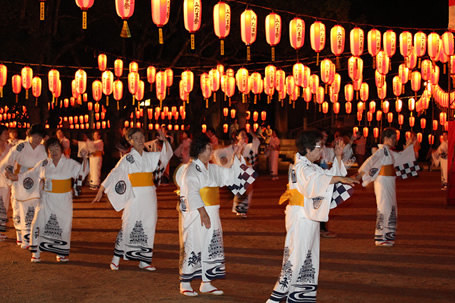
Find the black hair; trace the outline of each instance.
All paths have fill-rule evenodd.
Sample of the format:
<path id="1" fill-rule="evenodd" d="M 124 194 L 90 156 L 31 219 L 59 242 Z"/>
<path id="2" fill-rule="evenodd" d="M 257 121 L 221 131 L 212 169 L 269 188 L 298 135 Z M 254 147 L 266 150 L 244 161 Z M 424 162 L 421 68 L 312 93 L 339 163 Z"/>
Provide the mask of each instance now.
<path id="1" fill-rule="evenodd" d="M 0 133 L 1 135 L 4 131 L 8 131 L 8 127 L 4 126 L 6 125 L 0 124 Z"/>
<path id="2" fill-rule="evenodd" d="M 205 134 L 198 134 L 192 141 L 190 147 L 190 156 L 195 159 L 197 159 L 199 155 L 205 151 L 206 147 L 211 141 L 209 137 Z"/>
<path id="3" fill-rule="evenodd" d="M 54 145 L 58 145 L 63 153 L 63 147 L 59 139 L 55 137 L 52 137 L 46 140 L 44 145 L 45 145 L 46 152 L 49 152 L 49 148 Z"/>
<path id="4" fill-rule="evenodd" d="M 393 135 L 395 134 L 396 136 L 396 130 L 397 129 L 389 127 L 391 128 L 386 128 L 384 129 L 381 137 L 381 138 L 383 142 L 384 138 L 389 138 Z"/>
<path id="5" fill-rule="evenodd" d="M 317 142 L 322 140 L 323 136 L 322 133 L 316 130 L 305 130 L 307 131 L 302 131 L 298 136 L 296 140 L 296 146 L 298 150 L 299 154 L 303 155 L 304 157 L 307 153 L 307 148 L 311 151 L 314 149 Z"/>
<path id="6" fill-rule="evenodd" d="M 128 142 L 132 139 L 132 137 L 135 133 L 139 132 L 143 134 L 144 134 L 143 130 L 140 128 L 133 127 L 133 128 L 128 129 L 127 133 L 126 134 L 126 138 Z"/>
<path id="7" fill-rule="evenodd" d="M 47 133 L 43 125 L 39 124 L 35 124 L 30 127 L 31 128 L 27 131 L 27 135 L 29 136 L 36 135 L 34 134 L 41 136 L 42 138 L 46 137 Z"/>

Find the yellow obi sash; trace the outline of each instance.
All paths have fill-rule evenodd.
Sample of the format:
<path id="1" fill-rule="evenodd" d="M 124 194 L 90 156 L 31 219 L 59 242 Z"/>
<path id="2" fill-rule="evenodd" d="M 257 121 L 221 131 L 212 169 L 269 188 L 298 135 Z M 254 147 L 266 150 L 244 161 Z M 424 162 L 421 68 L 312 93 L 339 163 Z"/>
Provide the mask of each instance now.
<path id="1" fill-rule="evenodd" d="M 153 173 L 149 172 L 142 172 L 140 173 L 136 173 L 128 174 L 129 179 L 132 185 L 132 187 L 139 187 L 154 186 L 153 177 Z"/>
<path id="2" fill-rule="evenodd" d="M 56 179 L 48 179 L 47 182 L 51 182 L 52 184 L 51 190 L 46 190 L 47 192 L 58 193 L 64 193 L 71 192 L 72 188 L 72 179 L 54 180 Z"/>
<path id="3" fill-rule="evenodd" d="M 279 200 L 279 204 L 282 204 L 288 201 L 288 204 L 291 205 L 304 206 L 304 196 L 296 189 L 287 189 L 281 196 Z"/>
<path id="4" fill-rule="evenodd" d="M 379 175 L 384 176 L 395 176 L 395 170 L 392 164 L 388 164 L 390 165 L 383 165 L 380 170 L 379 173 Z"/>
<path id="5" fill-rule="evenodd" d="M 219 187 L 205 187 L 200 189 L 200 194 L 203 201 L 206 206 L 209 206 L 220 205 Z"/>
<path id="6" fill-rule="evenodd" d="M 91 152 L 90 156 L 95 157 L 102 157 L 103 155 L 103 151 L 97 151 L 92 153 Z"/>

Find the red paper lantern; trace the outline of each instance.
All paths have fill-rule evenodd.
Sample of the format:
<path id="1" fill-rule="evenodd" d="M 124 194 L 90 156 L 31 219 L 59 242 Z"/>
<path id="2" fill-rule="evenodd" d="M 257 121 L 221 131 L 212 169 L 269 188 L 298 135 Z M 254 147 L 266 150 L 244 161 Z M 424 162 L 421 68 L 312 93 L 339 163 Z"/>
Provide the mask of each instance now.
<path id="1" fill-rule="evenodd" d="M 439 122 L 441 126 L 445 125 L 445 124 L 447 120 L 447 113 L 445 112 L 441 112 L 439 116 Z"/>
<path id="2" fill-rule="evenodd" d="M 434 135 L 430 135 L 432 134 L 428 135 L 428 140 L 430 145 L 433 145 L 434 143 Z"/>
<path id="3" fill-rule="evenodd" d="M 310 27 L 310 41 L 311 47 L 317 54 L 317 60 L 316 65 L 320 64 L 319 63 L 319 52 L 320 52 L 324 49 L 325 45 L 326 34 L 325 30 L 325 26 L 322 22 L 318 21 L 315 21 Z"/>
<path id="4" fill-rule="evenodd" d="M 163 37 L 162 27 L 168 23 L 170 14 L 170 0 L 151 0 L 151 8 L 152 20 L 154 24 L 158 26 L 159 30 L 159 44 L 164 44 Z"/>
<path id="5" fill-rule="evenodd" d="M 337 115 L 339 114 L 340 110 L 340 104 L 339 102 L 335 102 L 334 104 L 333 102 L 333 112 Z M 349 103 L 350 105 L 349 101 L 348 103 L 345 104 L 348 104 Z"/>
<path id="6" fill-rule="evenodd" d="M 131 72 L 135 72 L 138 73 L 139 69 L 138 63 L 134 61 L 132 61 L 133 62 L 130 62 L 129 66 L 129 70 L 130 74 Z"/>
<path id="7" fill-rule="evenodd" d="M 0 97 L 3 97 L 3 88 L 6 84 L 7 80 L 7 67 L 5 65 L 1 64 L 0 65 Z"/>
<path id="8" fill-rule="evenodd" d="M 304 45 L 305 31 L 305 23 L 302 19 L 295 17 L 290 21 L 289 26 L 289 34 L 291 47 L 292 47 L 296 50 L 300 49 Z"/>
<path id="9" fill-rule="evenodd" d="M 363 102 L 358 102 L 357 105 L 357 111 L 359 112 L 363 112 L 365 108 L 365 103 Z"/>
<path id="10" fill-rule="evenodd" d="M 389 103 L 388 101 L 384 101 L 382 104 L 382 109 L 385 114 L 387 114 L 389 111 Z"/>
<path id="11" fill-rule="evenodd" d="M 430 60 L 426 59 L 421 61 L 421 76 L 422 80 L 426 81 L 430 79 L 431 72 L 433 67 L 433 63 Z"/>
<path id="12" fill-rule="evenodd" d="M 314 74 L 313 73 L 310 77 L 309 86 L 311 90 L 311 93 L 316 94 L 319 86 L 319 79 L 318 75 Z"/>
<path id="13" fill-rule="evenodd" d="M 114 74 L 110 71 L 104 71 L 102 74 L 102 90 L 104 95 L 108 96 L 113 93 Z"/>
<path id="14" fill-rule="evenodd" d="M 58 70 L 54 69 L 51 69 L 48 74 L 48 82 L 49 90 L 52 94 L 53 93 L 57 90 L 59 79 L 60 74 L 59 74 Z"/>
<path id="15" fill-rule="evenodd" d="M 407 68 L 411 70 L 415 68 L 417 64 L 417 55 L 416 48 L 414 47 L 412 47 L 411 54 L 407 57 L 405 59 L 405 63 Z"/>
<path id="16" fill-rule="evenodd" d="M 401 114 L 399 114 L 398 117 L 398 123 L 400 126 L 403 125 L 404 120 L 404 116 Z"/>
<path id="17" fill-rule="evenodd" d="M 382 116 L 383 112 L 379 110 L 376 112 L 376 119 L 377 121 L 381 121 L 382 120 Z"/>
<path id="18" fill-rule="evenodd" d="M 136 72 L 130 72 L 128 75 L 128 89 L 130 93 L 130 94 L 134 95 L 136 94 L 138 90 L 139 82 L 140 78 L 138 73 Z"/>
<path id="19" fill-rule="evenodd" d="M 376 140 L 379 136 L 379 130 L 376 126 L 374 129 L 373 127 L 373 135 Z"/>
<path id="20" fill-rule="evenodd" d="M 35 98 L 41 97 L 40 96 L 42 91 L 42 79 L 37 76 L 35 76 L 32 80 L 32 93 Z"/>
<path id="21" fill-rule="evenodd" d="M 396 112 L 400 113 L 402 109 L 402 100 L 398 99 L 397 99 L 395 103 L 395 106 Z"/>
<path id="22" fill-rule="evenodd" d="M 426 127 L 426 119 L 425 118 L 421 118 L 420 121 L 420 125 L 423 131 Z"/>
<path id="23" fill-rule="evenodd" d="M 135 99 L 139 101 L 141 101 L 144 97 L 145 85 L 144 81 L 140 80 L 139 79 L 138 85 L 138 89 L 135 95 Z M 141 109 L 142 111 L 142 108 Z"/>
<path id="24" fill-rule="evenodd" d="M 223 133 L 226 133 L 224 134 L 228 133 L 229 126 L 227 126 L 229 125 L 225 123 L 224 125 L 223 123 Z"/>
<path id="25" fill-rule="evenodd" d="M 348 61 L 348 74 L 350 78 L 354 81 L 359 79 L 362 77 L 363 69 L 363 61 L 361 58 L 357 57 L 351 56 Z"/>
<path id="26" fill-rule="evenodd" d="M 333 26 L 330 33 L 331 41 L 331 50 L 334 55 L 338 57 L 339 56 L 344 52 L 345 42 L 345 29 L 340 25 L 337 25 Z"/>
<path id="27" fill-rule="evenodd" d="M 202 12 L 202 4 L 201 0 L 184 0 L 184 5 L 183 9 L 185 29 L 190 33 L 191 41 L 191 50 L 195 50 L 194 33 L 200 29 Z"/>
<path id="28" fill-rule="evenodd" d="M 27 66 L 22 68 L 21 73 L 22 86 L 26 91 L 26 99 L 28 99 L 28 91 L 31 87 L 32 86 L 33 70 L 29 67 Z"/>
<path id="29" fill-rule="evenodd" d="M 413 71 L 411 74 L 411 89 L 415 92 L 419 91 L 421 87 L 421 76 L 420 72 L 416 71 Z"/>
<path id="30" fill-rule="evenodd" d="M 346 114 L 351 114 L 352 110 L 352 103 L 350 102 L 346 102 L 345 105 Z"/>
<path id="31" fill-rule="evenodd" d="M 76 86 L 76 90 L 78 93 L 79 94 L 84 94 L 86 90 L 87 80 L 87 76 L 86 72 L 82 69 L 78 69 L 75 74 Z M 55 95 L 55 92 L 54 93 Z"/>
<path id="32" fill-rule="evenodd" d="M 166 85 L 167 87 L 171 87 L 173 83 L 173 75 L 174 77 L 173 70 L 171 68 L 167 68 L 166 70 L 165 68 L 166 81 Z"/>
<path id="33" fill-rule="evenodd" d="M 247 61 L 250 61 L 250 45 L 255 42 L 257 34 L 257 16 L 254 12 L 254 11 L 250 9 L 246 9 L 241 15 L 241 22 L 240 20 L 241 28 L 241 38 L 243 42 L 247 45 Z"/>
<path id="34" fill-rule="evenodd" d="M 345 85 L 344 89 L 345 95 L 345 99 L 347 102 L 351 102 L 353 99 L 354 94 L 354 90 L 353 85 L 348 83 L 348 84 Z"/>
<path id="35" fill-rule="evenodd" d="M 363 130 L 363 135 L 366 139 L 368 136 L 368 131 L 369 131 L 368 127 L 364 127 Z"/>
<path id="36" fill-rule="evenodd" d="M 120 59 L 116 59 L 114 62 L 114 72 L 116 77 L 120 78 L 122 76 L 123 72 L 123 61 Z"/>
<path id="37" fill-rule="evenodd" d="M 362 29 L 358 27 L 355 27 L 351 30 L 350 35 L 350 46 L 351 54 L 354 56 L 359 57 L 363 54 L 364 46 L 364 33 Z"/>
<path id="38" fill-rule="evenodd" d="M 374 102 L 373 100 L 369 102 L 369 111 L 371 112 L 375 112 L 376 110 L 376 105 L 375 100 Z"/>
<path id="39" fill-rule="evenodd" d="M 106 70 L 107 64 L 107 58 L 106 54 L 99 54 L 98 57 L 98 69 L 102 72 L 104 72 Z"/>
<path id="40" fill-rule="evenodd" d="M 442 44 L 442 52 L 447 56 L 452 56 L 454 53 L 454 37 L 452 32 L 448 31 L 447 31 L 441 36 Z"/>
<path id="41" fill-rule="evenodd" d="M 236 83 L 239 91 L 244 94 L 247 93 L 247 92 L 249 88 L 248 80 L 249 80 L 248 70 L 247 69 L 242 67 L 242 68 L 239 69 L 236 74 Z"/>
<path id="42" fill-rule="evenodd" d="M 275 62 L 275 50 L 274 46 L 278 44 L 280 42 L 281 36 L 281 18 L 278 14 L 274 13 L 270 13 L 270 14 L 266 16 L 265 23 L 265 29 L 266 39 L 267 43 L 271 46 L 271 60 Z"/>
<path id="43" fill-rule="evenodd" d="M 96 80 L 92 82 L 92 93 L 93 99 L 97 102 L 101 100 L 102 96 L 102 86 L 103 88 L 101 81 L 97 80 Z"/>
<path id="44" fill-rule="evenodd" d="M 417 57 L 421 57 L 425 55 L 426 51 L 426 46 L 427 38 L 426 34 L 420 31 L 414 35 L 414 48 Z"/>
<path id="45" fill-rule="evenodd" d="M 400 64 L 399 67 L 398 71 L 398 75 L 402 84 L 403 85 L 407 83 L 409 79 L 409 70 L 406 66 L 405 64 Z"/>
<path id="46" fill-rule="evenodd" d="M 392 83 L 393 85 L 393 92 L 396 97 L 398 97 L 402 94 L 402 90 L 403 84 L 402 84 L 399 76 L 394 76 Z"/>
<path id="47" fill-rule="evenodd" d="M 433 85 L 437 85 L 439 81 L 439 79 L 440 71 L 439 66 L 436 65 L 431 69 L 430 74 L 430 83 Z"/>
<path id="48" fill-rule="evenodd" d="M 220 44 L 220 54 L 224 56 L 224 39 L 228 36 L 230 32 L 231 14 L 230 6 L 224 2 L 220 1 L 214 6 L 213 13 L 213 17 L 214 31 L 216 36 L 221 39 Z"/>
<path id="49" fill-rule="evenodd" d="M 250 77 L 249 83 L 251 83 L 251 90 L 255 95 L 260 94 L 263 92 L 263 83 L 262 78 L 260 73 L 256 72 L 254 72 Z"/>
<path id="50" fill-rule="evenodd" d="M 147 81 L 151 84 L 153 84 L 155 82 L 156 74 L 156 68 L 153 66 L 148 66 L 147 69 Z"/>
<path id="51" fill-rule="evenodd" d="M 400 41 L 400 53 L 403 57 L 407 57 L 411 54 L 412 48 L 413 38 L 412 34 L 408 31 L 403 31 L 400 35 L 399 37 Z"/>
<path id="52" fill-rule="evenodd" d="M 367 38 L 367 42 L 368 50 L 369 54 L 373 57 L 373 68 L 375 68 L 375 59 L 377 55 L 381 50 L 381 33 L 379 30 L 375 29 L 371 29 L 368 33 Z"/>
<path id="53" fill-rule="evenodd" d="M 409 125 L 411 128 L 414 127 L 415 123 L 415 118 L 414 116 L 410 116 L 409 119 Z"/>
<path id="54" fill-rule="evenodd" d="M 428 35 L 428 54 L 429 56 L 434 62 L 438 60 L 441 49 L 441 43 L 439 34 L 433 32 Z"/>
<path id="55" fill-rule="evenodd" d="M 384 34 L 383 39 L 383 43 L 384 51 L 387 57 L 391 57 L 395 54 L 396 50 L 396 33 L 392 30 L 387 30 Z"/>
<path id="56" fill-rule="evenodd" d="M 380 74 L 385 75 L 388 73 L 389 69 L 389 58 L 384 51 L 381 51 L 377 54 L 376 59 L 376 69 Z"/>
<path id="57" fill-rule="evenodd" d="M 113 86 L 113 96 L 115 100 L 120 101 L 123 97 L 123 84 L 121 80 L 115 80 Z"/>
<path id="58" fill-rule="evenodd" d="M 15 95 L 16 93 L 16 102 L 18 101 L 18 97 L 17 95 L 21 92 L 22 86 L 22 81 L 21 76 L 17 74 L 18 75 L 13 75 L 12 80 L 12 89 L 14 93 Z"/>
<path id="59" fill-rule="evenodd" d="M 366 102 L 368 100 L 369 96 L 369 87 L 368 83 L 365 82 L 361 84 L 360 93 L 360 99 L 364 102 Z"/>
<path id="60" fill-rule="evenodd" d="M 393 114 L 394 113 L 390 112 L 387 114 L 387 119 L 389 123 L 392 123 L 393 121 Z"/>
<path id="61" fill-rule="evenodd" d="M 76 0 L 76 4 L 81 8 L 82 12 L 82 29 L 87 29 L 87 10 L 93 6 L 94 2 L 94 0 Z"/>
<path id="62" fill-rule="evenodd" d="M 135 4 L 135 0 L 115 0 L 116 11 L 119 17 L 121 17 L 124 21 L 123 20 L 123 25 L 120 36 L 123 38 L 130 38 L 131 34 L 128 25 L 127 20 L 133 15 L 134 11 Z"/>

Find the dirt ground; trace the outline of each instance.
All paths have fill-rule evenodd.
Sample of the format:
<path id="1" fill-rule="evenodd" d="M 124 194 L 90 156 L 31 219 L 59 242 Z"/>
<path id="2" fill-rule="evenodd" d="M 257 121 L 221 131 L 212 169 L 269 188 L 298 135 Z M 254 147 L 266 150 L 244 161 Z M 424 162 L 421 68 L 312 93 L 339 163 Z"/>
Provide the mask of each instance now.
<path id="1" fill-rule="evenodd" d="M 158 189 L 159 215 L 154 251 L 153 263 L 157 268 L 157 272 L 148 272 L 139 269 L 136 262 L 124 261 L 120 262 L 120 270 L 115 272 L 109 269 L 115 238 L 121 223 L 121 214 L 114 211 L 108 203 L 89 204 L 95 193 L 85 188 L 82 197 L 74 201 L 74 215 L 70 262 L 65 264 L 56 263 L 53 253 L 41 253 L 42 263 L 34 264 L 30 263 L 30 253 L 16 246 L 11 219 L 7 233 L 9 239 L 0 243 L 0 302 L 236 302 L 265 302 L 280 272 L 285 234 L 283 206 L 277 204 L 278 198 L 285 188 L 286 176 L 282 175 L 279 181 L 272 181 L 266 176 L 262 176 L 256 181 L 253 203 L 247 220 L 239 219 L 230 212 L 232 195 L 223 190 L 221 214 L 224 236 L 227 278 L 213 283 L 224 291 L 226 295 L 218 297 L 206 295 L 192 298 L 179 295 L 178 266 L 179 247 L 178 240 L 178 218 L 173 185 Z M 318 298 L 318 302 L 382 302 L 413 302 L 455 302 L 455 208 L 445 208 L 445 192 L 440 191 L 438 171 L 421 173 L 420 177 L 398 182 L 398 219 L 397 242 L 394 247 L 375 247 L 373 242 L 376 208 L 372 187 L 364 188 L 356 187 L 354 197 L 331 212 L 329 228 L 339 235 L 334 239 L 321 239 L 321 259 Z"/>

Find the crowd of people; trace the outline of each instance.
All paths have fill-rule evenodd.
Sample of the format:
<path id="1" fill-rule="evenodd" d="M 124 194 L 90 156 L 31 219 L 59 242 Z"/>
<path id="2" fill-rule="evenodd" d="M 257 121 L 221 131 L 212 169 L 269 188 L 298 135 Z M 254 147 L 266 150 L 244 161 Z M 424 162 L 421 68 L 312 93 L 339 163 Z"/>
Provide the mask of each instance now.
<path id="1" fill-rule="evenodd" d="M 180 266 L 180 293 L 186 296 L 198 296 L 190 283 L 194 280 L 201 280 L 198 292 L 221 296 L 224 291 L 211 284 L 214 280 L 225 277 L 225 263 L 221 220 L 219 214 L 220 200 L 219 187 L 226 187 L 234 194 L 232 211 L 241 218 L 246 218 L 253 201 L 253 185 L 257 177 L 257 165 L 260 146 L 264 146 L 264 154 L 268 156 L 271 181 L 278 179 L 278 159 L 280 151 L 280 139 L 270 126 L 261 125 L 256 132 L 246 130 L 233 123 L 229 131 L 231 140 L 226 146 L 218 139 L 214 128 L 209 128 L 206 133 L 194 134 L 183 130 L 174 150 L 174 139 L 162 126 L 154 140 L 147 141 L 143 130 L 138 128 L 125 129 L 121 141 L 115 145 L 122 157 L 103 180 L 101 170 L 103 161 L 104 145 L 99 131 L 94 131 L 92 139 L 68 140 L 62 130 L 57 130 L 54 136 L 49 137 L 44 127 L 38 124 L 30 126 L 25 140 L 17 140 L 17 134 L 0 124 L 0 241 L 5 239 L 8 208 L 11 201 L 17 246 L 31 251 L 31 262 L 39 264 L 41 251 L 55 253 L 57 262 L 68 262 L 70 252 L 73 196 L 77 196 L 85 178 L 90 189 L 97 191 L 93 202 L 100 202 L 105 194 L 116 211 L 123 211 L 122 224 L 115 240 L 112 260 L 110 266 L 111 270 L 119 270 L 121 260 L 138 262 L 139 268 L 148 271 L 156 270 L 152 262 L 156 225 L 158 220 L 156 186 L 170 183 L 170 160 L 174 156 L 183 164 L 176 168 L 173 180 L 178 189 L 178 202 L 181 255 Z M 394 246 L 397 220 L 396 176 L 416 175 L 419 168 L 416 164 L 416 137 L 408 136 L 402 150 L 397 149 L 397 131 L 391 127 L 382 131 L 381 143 L 368 150 L 366 138 L 360 134 L 332 133 L 326 130 L 303 130 L 296 138 L 297 153 L 289 169 L 287 188 L 278 203 L 287 203 L 285 214 L 286 235 L 282 269 L 268 302 L 279 302 L 293 298 L 310 301 L 315 300 L 318 286 L 320 237 L 336 237 L 335 233 L 328 231 L 326 224 L 331 210 L 350 197 L 354 185 L 360 183 L 365 186 L 373 181 L 377 205 L 376 229 L 374 235 L 375 246 Z M 447 143 L 445 139 L 433 157 L 442 164 L 447 160 Z M 447 168 L 441 170 L 442 187 L 447 186 Z M 77 146 L 78 162 L 70 157 L 72 146 Z M 357 172 L 348 178 L 348 169 L 353 169 Z"/>

